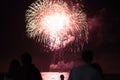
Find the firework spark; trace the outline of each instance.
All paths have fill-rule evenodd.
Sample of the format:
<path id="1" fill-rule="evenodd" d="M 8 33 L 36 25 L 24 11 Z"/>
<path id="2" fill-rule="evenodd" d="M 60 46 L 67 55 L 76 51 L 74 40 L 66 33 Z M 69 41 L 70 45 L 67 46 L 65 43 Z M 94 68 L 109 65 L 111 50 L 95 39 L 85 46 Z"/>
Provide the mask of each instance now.
<path id="1" fill-rule="evenodd" d="M 46 0 L 40 1 L 42 0 L 37 0 L 36 2 L 32 3 L 29 7 L 29 8 L 26 12 L 26 20 L 27 24 L 26 26 L 28 35 L 30 38 L 34 38 L 37 39 L 38 42 L 40 42 L 44 43 L 46 47 L 49 47 L 52 51 L 67 47 L 71 48 L 75 46 L 75 48 L 79 49 L 80 45 L 83 46 L 85 42 L 87 42 L 88 29 L 87 28 L 86 16 L 84 12 L 83 12 L 81 8 L 77 9 L 70 9 L 69 5 L 65 2 L 60 0 Z"/>

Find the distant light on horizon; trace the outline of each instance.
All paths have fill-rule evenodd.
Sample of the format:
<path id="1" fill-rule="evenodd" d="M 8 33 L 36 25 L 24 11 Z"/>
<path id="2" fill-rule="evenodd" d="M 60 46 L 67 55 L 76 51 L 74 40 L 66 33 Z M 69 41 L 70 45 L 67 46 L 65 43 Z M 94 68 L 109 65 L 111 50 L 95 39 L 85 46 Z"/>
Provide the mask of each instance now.
<path id="1" fill-rule="evenodd" d="M 61 80 L 60 77 L 61 74 L 64 75 L 64 80 L 68 80 L 69 74 L 69 72 L 41 72 L 41 73 L 43 80 Z"/>

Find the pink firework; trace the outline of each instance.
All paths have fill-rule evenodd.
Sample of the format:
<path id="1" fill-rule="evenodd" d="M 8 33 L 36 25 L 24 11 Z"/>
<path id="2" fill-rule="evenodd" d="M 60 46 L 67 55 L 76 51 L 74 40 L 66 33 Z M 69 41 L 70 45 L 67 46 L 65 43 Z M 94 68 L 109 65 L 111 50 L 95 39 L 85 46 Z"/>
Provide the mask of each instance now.
<path id="1" fill-rule="evenodd" d="M 26 13 L 26 17 L 27 27 L 26 25 L 28 35 L 30 38 L 34 38 L 37 39 L 38 42 L 44 43 L 44 44 L 47 48 L 48 46 L 50 50 L 55 51 L 53 50 L 58 50 L 62 48 L 64 48 L 68 45 L 72 44 L 76 44 L 73 46 L 77 46 L 78 50 L 79 49 L 79 45 L 83 46 L 87 41 L 88 29 L 86 20 L 86 16 L 84 12 L 83 12 L 81 8 L 77 9 L 73 7 L 73 9 L 70 9 L 70 7 L 66 2 L 59 0 L 52 1 L 50 0 L 45 0 L 43 1 L 39 0 L 35 1 L 37 2 L 32 3 L 29 7 L 29 8 Z"/>

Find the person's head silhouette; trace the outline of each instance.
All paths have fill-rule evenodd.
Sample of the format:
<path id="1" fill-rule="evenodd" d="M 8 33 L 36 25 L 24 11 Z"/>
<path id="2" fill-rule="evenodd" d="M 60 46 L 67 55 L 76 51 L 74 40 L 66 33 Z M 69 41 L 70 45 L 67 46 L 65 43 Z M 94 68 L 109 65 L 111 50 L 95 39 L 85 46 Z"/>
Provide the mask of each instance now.
<path id="1" fill-rule="evenodd" d="M 21 58 L 23 65 L 27 65 L 32 63 L 32 58 L 30 54 L 26 52 L 22 54 L 21 57 Z"/>
<path id="2" fill-rule="evenodd" d="M 15 60 L 12 60 L 9 67 L 8 74 L 9 76 L 13 77 L 20 71 L 21 67 L 21 66 L 18 60 L 14 59 Z"/>
<path id="3" fill-rule="evenodd" d="M 93 59 L 93 52 L 90 50 L 85 50 L 85 52 L 84 50 L 82 54 L 81 57 L 82 55 L 82 60 L 86 63 L 91 63 Z"/>
<path id="4" fill-rule="evenodd" d="M 64 80 L 64 75 L 62 73 L 60 76 L 61 80 Z"/>

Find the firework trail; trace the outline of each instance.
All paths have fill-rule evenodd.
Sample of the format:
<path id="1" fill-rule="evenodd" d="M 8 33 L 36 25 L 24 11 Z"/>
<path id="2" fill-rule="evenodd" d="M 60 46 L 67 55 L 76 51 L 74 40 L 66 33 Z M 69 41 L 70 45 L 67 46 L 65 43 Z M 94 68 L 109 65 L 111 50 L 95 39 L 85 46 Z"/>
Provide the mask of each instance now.
<path id="1" fill-rule="evenodd" d="M 52 51 L 58 50 L 62 48 L 72 49 L 71 50 L 71 51 L 75 48 L 77 51 L 81 49 L 79 48 L 82 47 L 87 41 L 88 37 L 88 28 L 86 20 L 86 16 L 82 9 L 83 8 L 78 8 L 80 9 L 74 7 L 70 7 L 67 3 L 61 0 L 46 0 L 40 1 L 42 0 L 37 0 L 29 6 L 29 8 L 26 12 L 26 18 L 27 26 L 26 24 L 27 32 L 29 37 L 37 40 L 38 42 L 43 43 L 44 43 L 45 47 L 50 49 Z"/>

